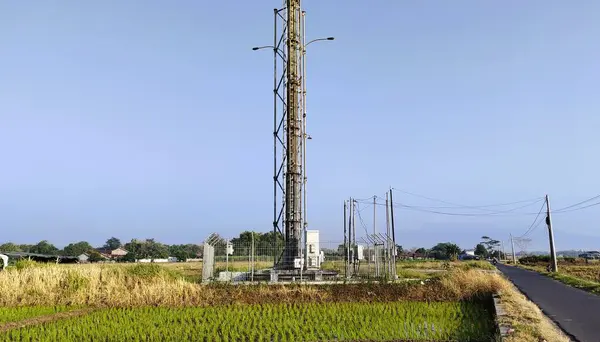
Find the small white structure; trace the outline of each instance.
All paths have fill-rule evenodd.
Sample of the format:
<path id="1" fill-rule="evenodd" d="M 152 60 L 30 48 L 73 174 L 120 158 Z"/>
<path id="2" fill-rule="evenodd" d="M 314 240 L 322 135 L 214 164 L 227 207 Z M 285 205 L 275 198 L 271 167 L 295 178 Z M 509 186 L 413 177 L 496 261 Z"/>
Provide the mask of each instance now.
<path id="1" fill-rule="evenodd" d="M 356 245 L 356 255 L 358 260 L 364 260 L 364 246 L 362 245 Z"/>
<path id="2" fill-rule="evenodd" d="M 77 257 L 78 258 L 78 262 L 81 263 L 87 263 L 89 260 L 89 255 L 88 255 L 85 253 L 82 254 Z"/>
<path id="3" fill-rule="evenodd" d="M 5 254 L 0 254 L 0 260 L 2 260 L 2 270 L 7 267 L 8 263 L 8 256 L 4 255 Z"/>
<path id="4" fill-rule="evenodd" d="M 471 256 L 475 256 L 475 250 L 467 250 L 466 249 L 465 254 Z"/>
<path id="5" fill-rule="evenodd" d="M 319 242 L 319 230 L 306 230 L 306 234 L 305 238 L 306 244 L 306 268 L 312 270 L 320 269 L 322 260 Z"/>

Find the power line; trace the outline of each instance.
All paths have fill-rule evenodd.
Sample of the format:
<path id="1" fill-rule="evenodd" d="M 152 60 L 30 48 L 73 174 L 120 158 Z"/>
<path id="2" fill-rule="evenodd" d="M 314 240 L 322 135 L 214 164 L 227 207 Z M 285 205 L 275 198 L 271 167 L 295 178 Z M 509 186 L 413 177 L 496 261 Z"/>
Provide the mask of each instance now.
<path id="1" fill-rule="evenodd" d="M 523 235 L 519 236 L 522 237 L 524 237 L 525 236 L 532 231 L 532 229 L 536 223 L 538 219 L 544 208 L 545 204 L 544 202 L 541 207 L 538 213 L 533 222 Z M 538 224 L 539 226 L 539 223 Z"/>
<path id="2" fill-rule="evenodd" d="M 536 202 L 544 198 L 543 197 L 539 197 L 531 199 L 525 200 L 516 201 L 512 202 L 495 204 L 483 205 L 475 206 L 459 204 L 447 201 L 426 196 L 417 194 L 396 188 L 392 188 L 392 189 L 406 194 L 425 199 L 446 204 L 453 206 L 451 207 L 437 207 L 438 209 L 461 208 L 466 208 L 484 210 L 483 208 L 512 205 L 517 204 L 532 202 Z"/>
<path id="3" fill-rule="evenodd" d="M 575 204 L 559 209 L 555 210 L 553 210 L 554 213 L 563 211 L 577 206 L 591 201 L 595 199 L 600 198 L 600 195 L 598 195 L 593 197 Z M 589 206 L 593 206 L 599 204 L 600 204 L 600 202 L 597 203 Z M 587 206 L 583 208 L 590 207 L 588 206 Z"/>
<path id="4" fill-rule="evenodd" d="M 508 216 L 535 215 L 536 217 L 532 225 L 534 225 L 541 212 L 514 212 L 516 211 L 536 204 L 545 199 L 541 197 L 533 199 L 504 203 L 476 206 L 459 204 L 443 200 L 421 195 L 398 189 L 392 188 L 394 190 L 417 197 L 452 205 L 452 207 L 432 206 L 418 206 L 399 203 L 393 203 L 395 208 L 405 209 L 434 214 L 450 216 L 482 217 L 491 216 Z M 588 199 L 560 209 L 553 211 L 553 213 L 560 214 L 584 209 L 595 206 L 600 205 L 600 202 L 593 203 L 582 207 L 576 207 L 582 204 L 589 202 L 600 197 L 600 194 Z M 487 211 L 485 213 L 450 212 L 437 209 L 460 209 L 463 208 L 475 209 Z M 520 206 L 505 210 L 493 210 L 484 208 L 505 206 L 526 203 L 525 205 Z M 367 199 L 357 200 L 355 201 L 372 206 L 374 196 Z M 384 206 L 384 203 L 378 202 L 375 205 Z M 533 229 L 531 225 L 529 229 Z"/>
<path id="5" fill-rule="evenodd" d="M 362 218 L 361 214 L 360 214 L 362 210 L 360 208 L 357 212 L 359 219 L 360 222 L 365 231 L 367 237 L 369 234 L 366 226 Z M 366 206 L 365 208 L 367 208 Z"/>
<path id="6" fill-rule="evenodd" d="M 537 215 L 537 213 L 513 213 L 516 211 L 535 204 L 543 200 L 544 199 L 539 199 L 535 202 L 529 203 L 525 205 L 509 209 L 508 210 L 494 211 L 483 213 L 463 213 L 449 212 L 434 210 L 429 210 L 434 208 L 426 207 L 409 205 L 401 203 L 396 203 L 393 205 L 395 208 L 399 208 L 442 215 L 453 216 L 467 216 L 471 217 L 488 216 L 506 216 L 533 215 Z M 383 203 L 376 203 L 376 205 L 382 206 L 386 205 Z"/>
<path id="7" fill-rule="evenodd" d="M 558 214 L 569 212 L 580 210 L 595 206 L 600 205 L 600 202 L 598 202 L 585 206 L 577 208 L 569 209 L 571 210 L 562 210 L 557 212 L 555 211 L 551 212 L 554 214 L 555 213 L 560 213 Z M 565 209 L 564 207 L 563 209 Z"/>

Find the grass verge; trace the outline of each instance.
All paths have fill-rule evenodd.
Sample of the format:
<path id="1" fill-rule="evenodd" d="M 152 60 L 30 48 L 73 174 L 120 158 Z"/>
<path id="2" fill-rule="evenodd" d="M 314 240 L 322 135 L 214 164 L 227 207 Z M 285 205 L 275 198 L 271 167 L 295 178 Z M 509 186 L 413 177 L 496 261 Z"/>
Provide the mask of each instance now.
<path id="1" fill-rule="evenodd" d="M 552 272 L 547 272 L 544 267 L 537 266 L 519 265 L 519 267 L 529 270 L 537 272 L 541 274 L 549 277 L 561 282 L 567 285 L 587 291 L 596 294 L 600 295 L 600 283 L 598 282 L 582 278 L 566 273 L 562 273 L 559 267 L 559 272 L 556 273 Z"/>

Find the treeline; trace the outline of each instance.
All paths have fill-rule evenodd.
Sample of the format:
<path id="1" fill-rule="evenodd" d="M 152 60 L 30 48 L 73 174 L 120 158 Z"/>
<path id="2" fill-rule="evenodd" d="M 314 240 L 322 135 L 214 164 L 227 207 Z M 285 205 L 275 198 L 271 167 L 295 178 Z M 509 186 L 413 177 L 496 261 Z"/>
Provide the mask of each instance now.
<path id="1" fill-rule="evenodd" d="M 46 240 L 42 240 L 36 244 L 17 244 L 10 242 L 4 243 L 0 245 L 0 252 L 22 252 L 49 255 L 64 256 L 78 256 L 82 254 L 87 254 L 92 262 L 104 260 L 104 258 L 101 253 L 110 254 L 111 251 L 118 248 L 122 248 L 127 251 L 127 255 L 116 259 L 119 261 L 133 261 L 146 258 L 155 259 L 159 259 L 171 257 L 176 257 L 179 261 L 184 261 L 188 259 L 201 257 L 202 247 L 196 244 L 191 244 L 169 245 L 158 242 L 153 239 L 140 240 L 134 239 L 124 244 L 116 237 L 110 237 L 103 246 L 94 248 L 89 242 L 85 241 L 74 242 L 69 244 L 62 249 L 57 248 L 56 246 Z"/>

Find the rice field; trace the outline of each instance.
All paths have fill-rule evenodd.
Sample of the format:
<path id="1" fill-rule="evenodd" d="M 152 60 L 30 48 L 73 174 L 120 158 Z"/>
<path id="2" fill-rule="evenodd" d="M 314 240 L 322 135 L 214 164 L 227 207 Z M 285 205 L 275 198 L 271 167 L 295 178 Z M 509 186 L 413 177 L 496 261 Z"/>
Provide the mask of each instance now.
<path id="1" fill-rule="evenodd" d="M 115 308 L 97 311 L 84 316 L 41 325 L 29 326 L 0 333 L 0 341 L 81 341 L 85 340 L 170 341 L 353 341 L 361 340 L 382 341 L 401 340 L 424 341 L 489 341 L 495 333 L 493 317 L 488 307 L 481 302 L 416 302 L 404 301 L 381 303 L 325 303 L 238 305 L 197 308 L 139 308 L 135 309 Z"/>
<path id="2" fill-rule="evenodd" d="M 74 309 L 69 307 L 63 306 L 57 307 L 24 307 L 12 308 L 0 307 L 0 324 L 5 323 L 13 322 L 17 322 L 25 319 L 55 314 L 56 313 L 68 311 Z"/>

